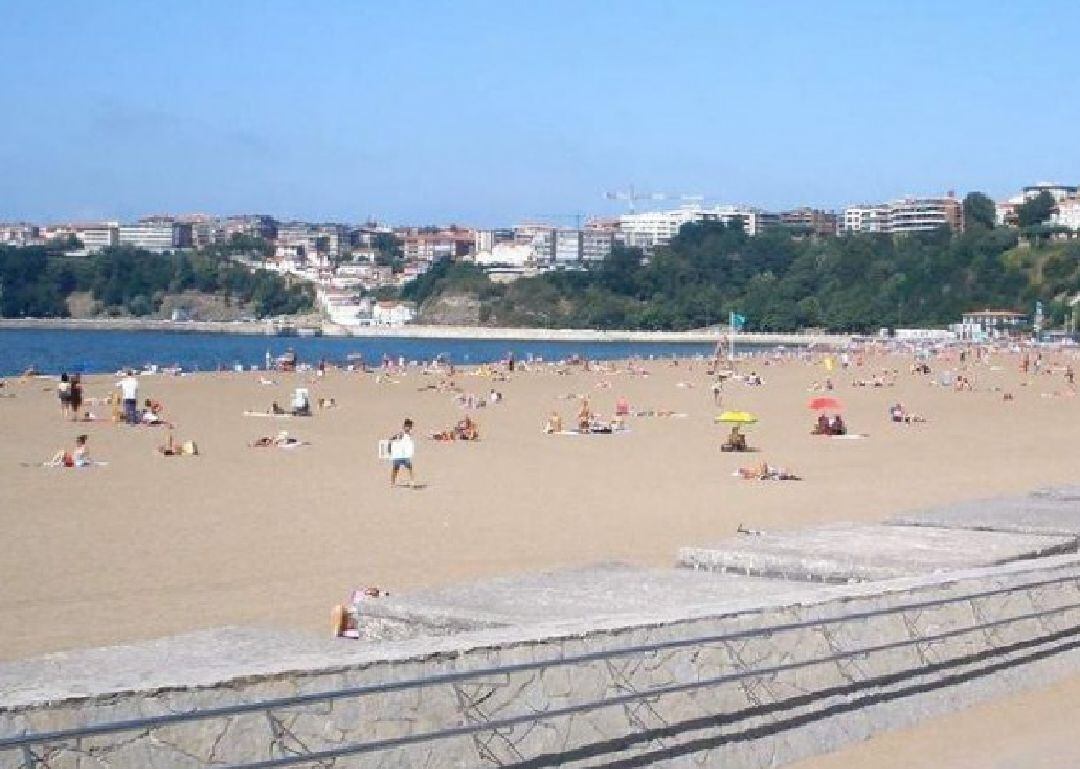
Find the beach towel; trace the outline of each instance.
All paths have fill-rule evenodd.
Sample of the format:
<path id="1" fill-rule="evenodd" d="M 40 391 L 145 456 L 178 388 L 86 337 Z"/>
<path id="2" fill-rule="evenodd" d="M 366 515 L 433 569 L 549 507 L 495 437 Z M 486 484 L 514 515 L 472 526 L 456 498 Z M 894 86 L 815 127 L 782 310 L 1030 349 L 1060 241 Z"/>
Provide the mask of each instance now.
<path id="1" fill-rule="evenodd" d="M 289 418 L 293 418 L 293 414 L 275 414 L 262 411 L 244 411 L 243 415 L 247 417 L 254 417 L 277 418 L 282 419 Z"/>
<path id="2" fill-rule="evenodd" d="M 830 435 L 822 436 L 836 440 L 853 440 L 866 439 L 870 437 L 869 434 L 847 434 L 843 435 Z"/>

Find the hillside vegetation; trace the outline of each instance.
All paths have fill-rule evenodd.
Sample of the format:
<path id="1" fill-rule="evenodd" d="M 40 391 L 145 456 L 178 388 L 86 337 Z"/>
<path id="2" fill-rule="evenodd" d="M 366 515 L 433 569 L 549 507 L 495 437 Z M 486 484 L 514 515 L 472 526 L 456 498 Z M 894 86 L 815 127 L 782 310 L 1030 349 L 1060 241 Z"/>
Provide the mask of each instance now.
<path id="1" fill-rule="evenodd" d="M 557 271 L 503 285 L 493 284 L 476 266 L 444 263 L 404 288 L 403 296 L 423 304 L 450 293 L 479 299 L 481 323 L 492 325 L 683 330 L 727 321 L 729 311 L 746 316 L 750 330 L 783 331 L 814 327 L 837 331 L 871 331 L 881 327 L 939 326 L 958 321 L 962 311 L 989 306 L 1030 312 L 1037 298 L 1043 300 L 1051 321 L 1064 318 L 1068 298 L 1080 291 L 1080 242 L 1018 248 L 1018 231 L 971 222 L 963 235 L 945 229 L 902 236 L 860 234 L 813 239 L 780 228 L 749 238 L 737 224 L 687 224 L 673 241 L 646 261 L 641 251 L 617 248 L 609 260 L 582 271 Z"/>
<path id="2" fill-rule="evenodd" d="M 80 315 L 127 316 L 167 315 L 174 308 L 213 308 L 213 318 L 291 314 L 311 309 L 314 301 L 310 287 L 300 284 L 293 285 L 274 272 L 246 268 L 217 253 L 179 253 L 158 255 L 140 249 L 113 247 L 91 256 L 69 257 L 45 247 L 0 247 L 0 314 L 4 317 L 67 317 L 76 306 Z"/>

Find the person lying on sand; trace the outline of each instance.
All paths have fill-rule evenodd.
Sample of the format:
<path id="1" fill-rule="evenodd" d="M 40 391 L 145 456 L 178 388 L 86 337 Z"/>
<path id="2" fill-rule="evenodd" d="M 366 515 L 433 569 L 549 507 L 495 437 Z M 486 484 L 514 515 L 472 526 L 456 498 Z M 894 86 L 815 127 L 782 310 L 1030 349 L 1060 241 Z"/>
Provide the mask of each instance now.
<path id="1" fill-rule="evenodd" d="M 385 596 L 390 596 L 388 592 L 377 587 L 366 587 L 366 588 L 354 590 L 347 604 L 338 604 L 333 607 L 331 617 L 331 625 L 332 637 L 360 638 L 358 621 L 361 614 L 361 605 L 366 601 Z"/>
<path id="2" fill-rule="evenodd" d="M 264 436 L 257 439 L 248 445 L 255 448 L 262 447 L 292 448 L 302 446 L 310 445 L 308 442 L 300 440 L 289 435 L 287 431 L 280 431 L 277 436 L 271 437 Z"/>
<path id="3" fill-rule="evenodd" d="M 909 412 L 898 402 L 889 408 L 889 415 L 892 422 L 897 423 L 922 423 L 928 421 L 921 416 Z"/>
<path id="4" fill-rule="evenodd" d="M 743 479 L 752 480 L 802 480 L 802 478 L 781 467 L 772 466 L 763 460 L 759 465 L 740 467 L 737 471 L 737 475 Z"/>

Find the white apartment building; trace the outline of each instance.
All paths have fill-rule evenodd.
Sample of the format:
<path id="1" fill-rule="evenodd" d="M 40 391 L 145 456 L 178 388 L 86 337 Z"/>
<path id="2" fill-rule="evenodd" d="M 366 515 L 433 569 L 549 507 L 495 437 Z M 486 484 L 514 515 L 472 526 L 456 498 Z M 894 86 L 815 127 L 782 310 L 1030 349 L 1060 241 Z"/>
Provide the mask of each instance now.
<path id="1" fill-rule="evenodd" d="M 94 225 L 72 225 L 73 234 L 83 243 L 82 253 L 91 254 L 99 252 L 105 248 L 119 245 L 119 224 L 114 222 Z"/>
<path id="2" fill-rule="evenodd" d="M 157 253 L 192 247 L 192 225 L 187 223 L 169 222 L 156 223 L 142 222 L 144 223 L 119 225 L 117 239 L 118 245 L 138 248 Z"/>
<path id="3" fill-rule="evenodd" d="M 1057 203 L 1070 198 L 1075 198 L 1080 192 L 1080 187 L 1073 185 L 1064 185 L 1053 182 L 1048 182 L 1045 181 L 1023 187 L 1021 195 L 1022 202 L 1027 202 L 1037 197 L 1044 191 L 1049 193 Z"/>
<path id="4" fill-rule="evenodd" d="M 951 195 L 943 197 L 905 198 L 880 204 L 850 206 L 845 208 L 838 224 L 841 232 L 885 233 L 893 234 L 935 230 L 943 225 L 962 232 L 963 226 L 963 204 Z"/>
<path id="5" fill-rule="evenodd" d="M 1065 227 L 1074 231 L 1080 231 L 1080 198 L 1073 197 L 1059 202 L 1056 211 L 1051 217 L 1050 222 L 1054 225 Z"/>
<path id="6" fill-rule="evenodd" d="M 341 225 L 316 225 L 304 223 L 291 223 L 278 225 L 275 249 L 275 256 L 299 263 L 307 261 L 320 268 L 329 267 L 332 260 L 341 256 L 350 242 L 346 228 Z"/>
<path id="7" fill-rule="evenodd" d="M 587 228 L 582 231 L 582 260 L 586 262 L 602 261 L 610 257 L 614 244 L 614 231 Z"/>
<path id="8" fill-rule="evenodd" d="M 19 224 L 0 224 L 0 245 L 17 246 L 37 245 L 43 242 L 43 237 L 38 226 L 34 225 L 18 223 Z"/>
<path id="9" fill-rule="evenodd" d="M 578 265 L 582 259 L 582 234 L 580 230 L 557 230 L 555 234 L 555 265 Z"/>
<path id="10" fill-rule="evenodd" d="M 881 204 L 879 205 L 860 205 L 846 207 L 843 211 L 838 225 L 842 231 L 853 232 L 864 232 L 875 233 L 888 231 L 888 205 Z"/>
<path id="11" fill-rule="evenodd" d="M 534 261 L 538 264 L 544 265 L 551 264 L 555 259 L 555 247 L 556 243 L 555 228 L 547 225 L 533 224 L 523 224 L 515 227 L 513 232 L 515 245 L 526 245 L 532 248 Z"/>
<path id="12" fill-rule="evenodd" d="M 628 247 L 636 247 L 648 251 L 660 245 L 665 245 L 678 234 L 680 228 L 687 223 L 720 222 L 727 224 L 737 220 L 741 221 L 745 232 L 752 237 L 774 221 L 779 222 L 778 216 L 751 207 L 731 205 L 718 205 L 711 207 L 689 206 L 673 210 L 636 213 L 620 215 L 618 222 L 619 239 Z"/>

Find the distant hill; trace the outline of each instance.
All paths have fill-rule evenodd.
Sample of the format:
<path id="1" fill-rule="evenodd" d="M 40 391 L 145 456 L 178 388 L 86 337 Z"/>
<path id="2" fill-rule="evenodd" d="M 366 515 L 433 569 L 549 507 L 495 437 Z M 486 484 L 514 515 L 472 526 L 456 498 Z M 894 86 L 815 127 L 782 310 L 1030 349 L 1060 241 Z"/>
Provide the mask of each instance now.
<path id="1" fill-rule="evenodd" d="M 261 317 L 311 311 L 314 297 L 310 286 L 290 282 L 276 273 L 244 267 L 219 254 L 183 252 L 161 255 L 138 249 L 118 247 L 87 256 L 69 257 L 45 247 L 0 247 L 0 317 L 169 317 L 175 309 L 195 320 L 229 320 L 247 316 Z"/>
<path id="2" fill-rule="evenodd" d="M 678 236 L 646 260 L 639 250 L 617 248 L 609 259 L 584 271 L 556 271 L 506 284 L 494 284 L 474 265 L 442 263 L 403 289 L 403 295 L 427 307 L 448 301 L 478 304 L 478 322 L 482 325 L 683 330 L 725 322 L 731 311 L 747 317 L 749 330 L 786 331 L 814 327 L 836 332 L 868 332 L 883 327 L 943 326 L 957 321 L 965 310 L 986 307 L 1031 311 L 1036 300 L 1043 300 L 1049 322 L 1061 322 L 1068 310 L 1066 301 L 1080 290 L 1080 242 L 1054 242 L 1029 248 L 1019 247 L 1017 230 L 972 223 L 963 234 L 944 229 L 898 236 L 861 234 L 813 239 L 778 227 L 751 238 L 737 225 L 709 224 L 684 225 Z"/>

